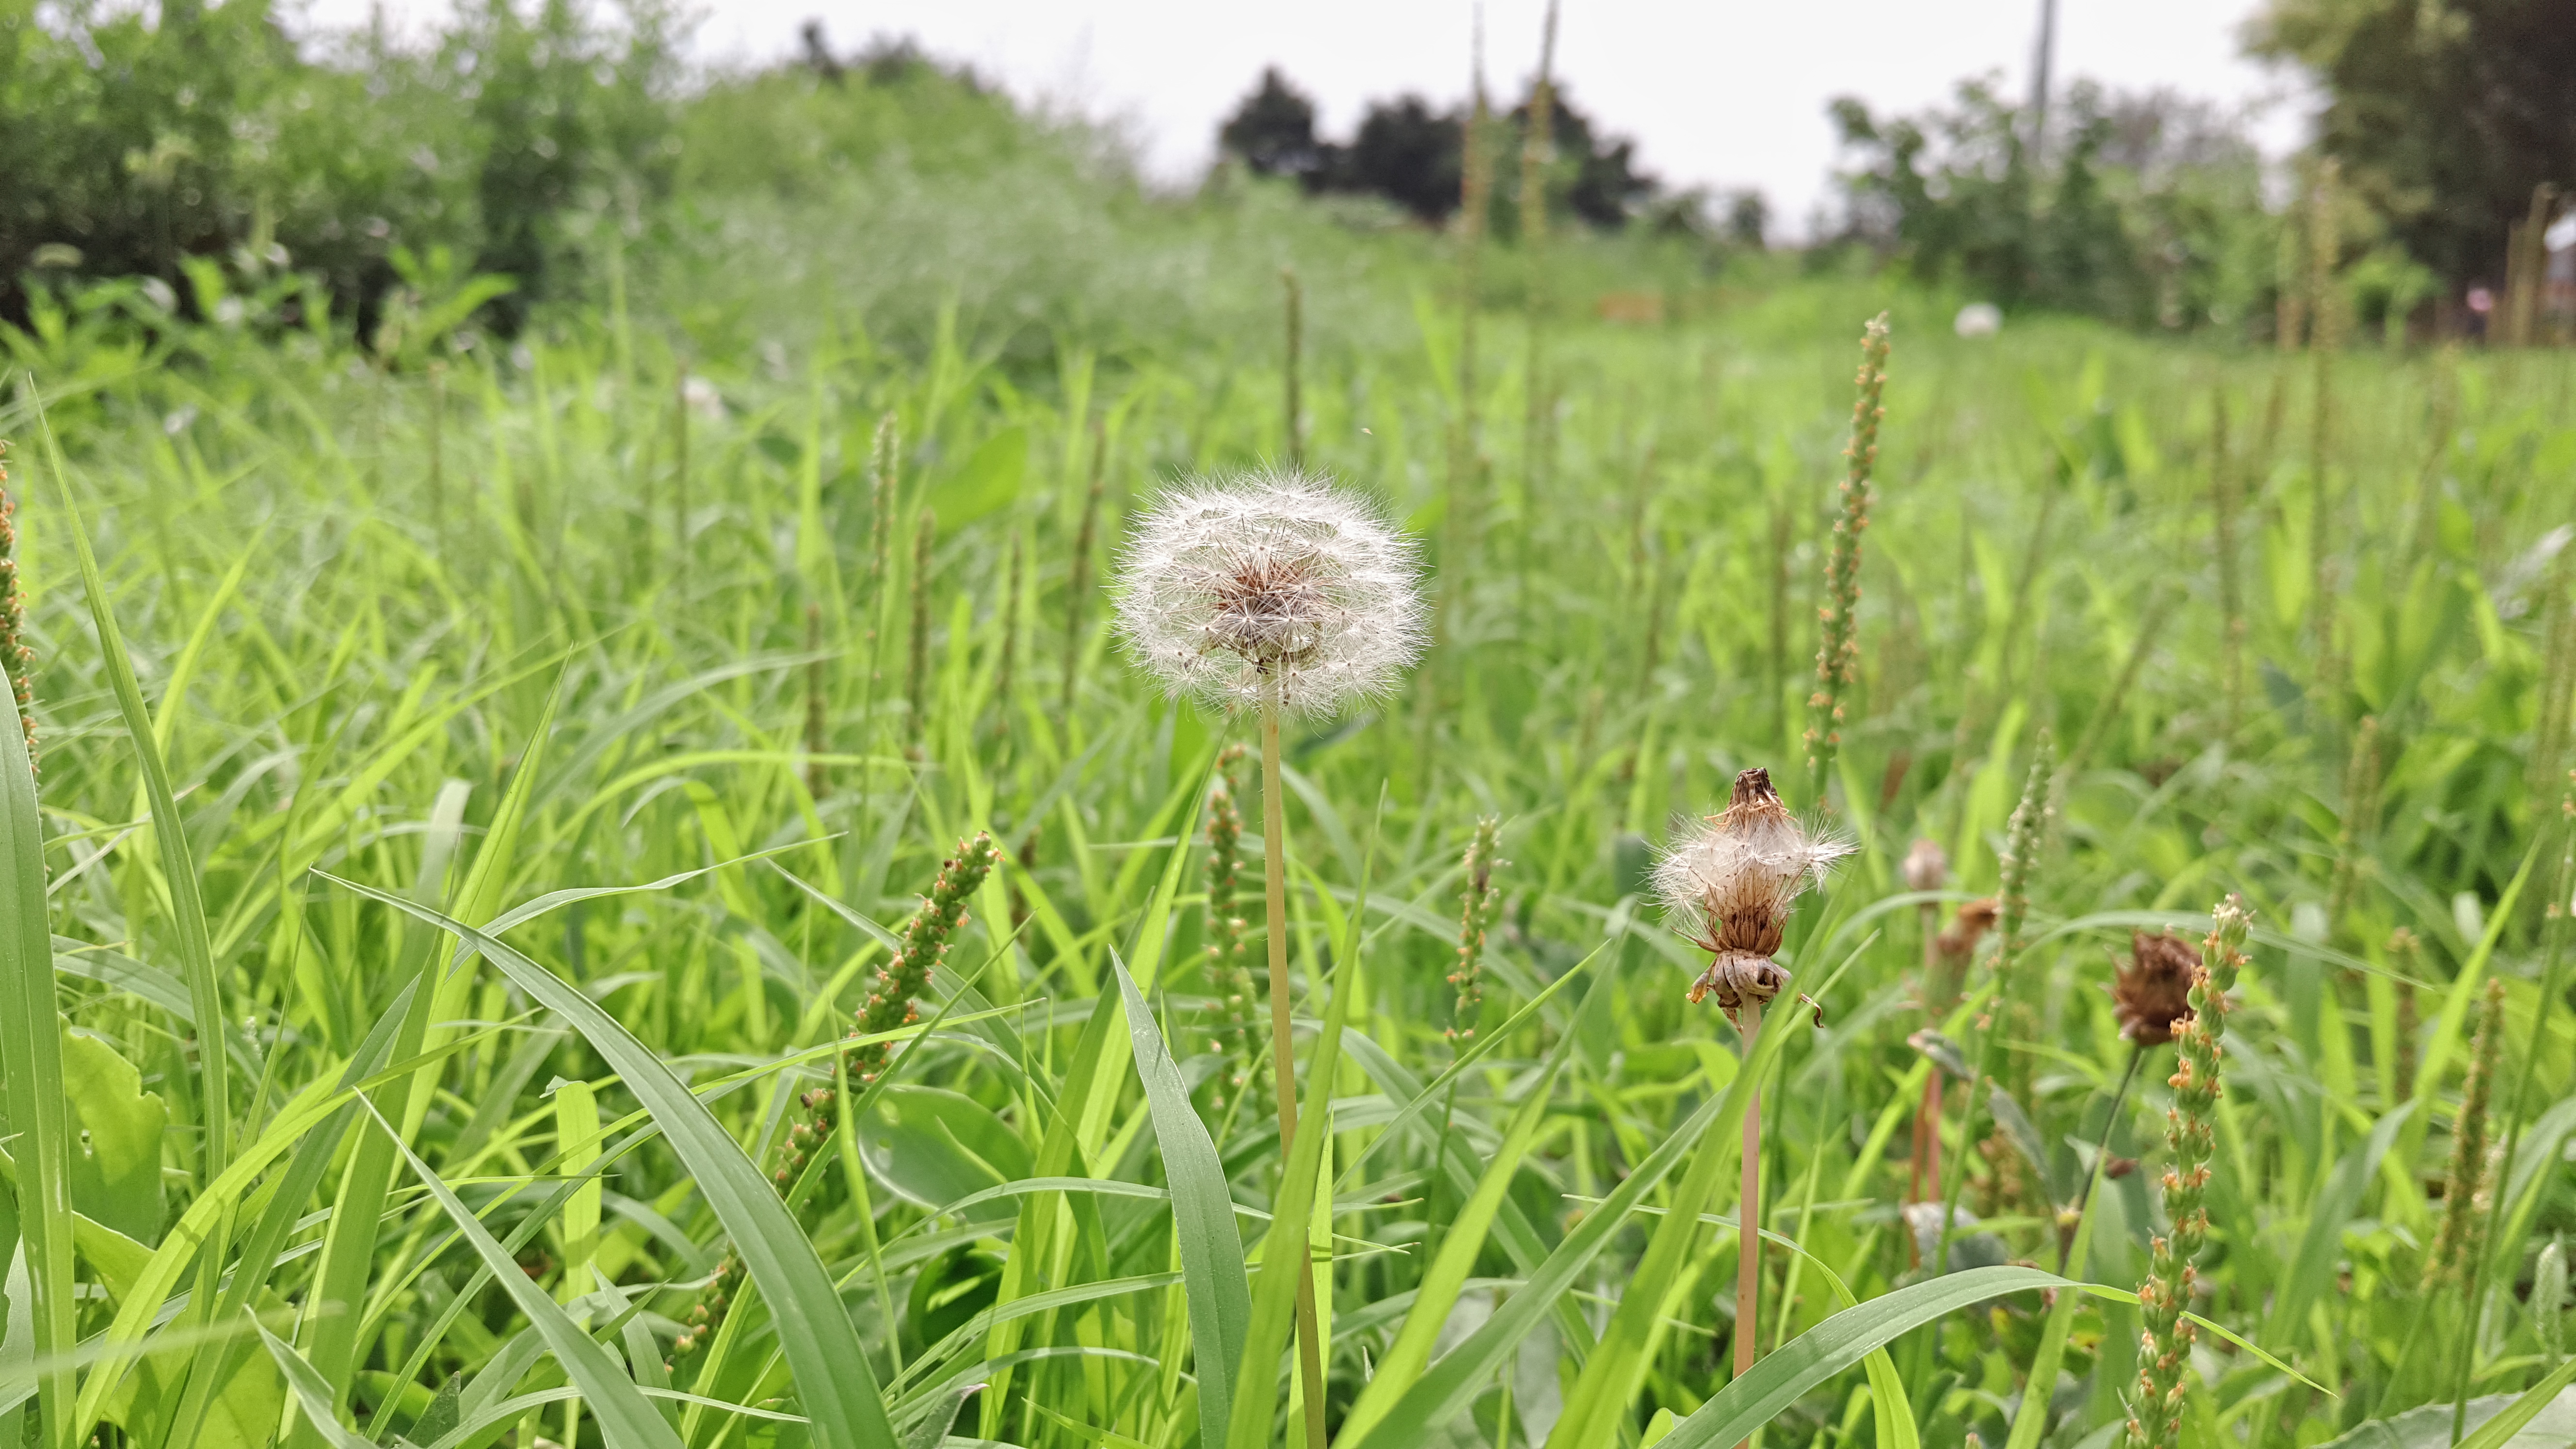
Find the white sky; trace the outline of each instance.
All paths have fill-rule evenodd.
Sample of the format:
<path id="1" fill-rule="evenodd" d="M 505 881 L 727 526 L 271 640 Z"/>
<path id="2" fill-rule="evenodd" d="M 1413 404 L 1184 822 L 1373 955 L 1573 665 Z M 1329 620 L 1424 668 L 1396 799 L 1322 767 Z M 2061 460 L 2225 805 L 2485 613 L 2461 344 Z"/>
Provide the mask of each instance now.
<path id="1" fill-rule="evenodd" d="M 912 35 L 932 54 L 969 62 L 1022 98 L 1125 123 L 1157 179 L 1185 183 L 1210 161 L 1216 126 L 1272 63 L 1317 99 L 1327 134 L 1345 137 L 1370 99 L 1416 90 L 1443 104 L 1466 93 L 1474 12 L 1473 0 L 1088 0 L 722 0 L 709 6 L 695 46 L 704 61 L 757 62 L 792 52 L 803 20 L 820 17 L 835 51 L 849 52 L 873 34 Z M 2014 98 L 2027 91 L 2038 0 L 1841 0 L 1833 4 L 1636 0 L 1563 0 L 1557 70 L 1572 95 L 1603 129 L 1636 137 L 1643 165 L 1676 186 L 1761 187 L 1783 233 L 1802 233 L 1811 210 L 1827 197 L 1837 146 L 1824 106 L 1836 94 L 1857 94 L 1880 114 L 1946 100 L 1957 79 L 1994 71 Z M 2292 80 L 2239 57 L 2237 31 L 2258 0 L 2060 0 L 2056 77 L 2090 77 L 2122 89 L 2162 86 L 2231 105 L 2267 105 L 2256 132 L 2275 156 L 2301 140 L 2305 110 Z M 1486 0 L 1487 73 L 1498 94 L 1516 95 L 1536 66 L 1545 0 Z M 341 24 L 362 19 L 371 0 L 311 0 L 314 19 Z M 445 10 L 443 0 L 387 0 L 389 10 L 415 20 Z"/>

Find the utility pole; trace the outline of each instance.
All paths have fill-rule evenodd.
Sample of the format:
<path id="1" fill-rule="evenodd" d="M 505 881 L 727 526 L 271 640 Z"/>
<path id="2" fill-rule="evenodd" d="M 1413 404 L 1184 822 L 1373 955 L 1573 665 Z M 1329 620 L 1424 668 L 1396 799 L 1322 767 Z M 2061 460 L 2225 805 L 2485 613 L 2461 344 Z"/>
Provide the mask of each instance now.
<path id="1" fill-rule="evenodd" d="M 2034 74 L 2030 105 L 2032 118 L 2029 142 L 2032 163 L 2035 167 L 2043 160 L 2049 107 L 2057 0 L 2040 0 L 2040 22 L 2034 65 Z"/>

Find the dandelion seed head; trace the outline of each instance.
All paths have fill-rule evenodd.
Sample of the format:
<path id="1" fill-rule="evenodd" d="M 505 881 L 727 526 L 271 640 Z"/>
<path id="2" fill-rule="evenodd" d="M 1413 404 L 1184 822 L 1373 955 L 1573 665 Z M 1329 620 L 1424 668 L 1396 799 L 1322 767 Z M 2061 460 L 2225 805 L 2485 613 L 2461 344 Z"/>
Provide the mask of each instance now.
<path id="1" fill-rule="evenodd" d="M 1185 484 L 1158 499 L 1129 537 L 1116 575 L 1118 630 L 1131 654 L 1170 690 L 1228 710 L 1254 708 L 1273 697 L 1284 714 L 1323 715 L 1390 691 L 1424 647 L 1418 549 L 1368 502 L 1317 477 L 1296 471 L 1266 471 L 1214 484 Z"/>
<path id="2" fill-rule="evenodd" d="M 1790 906 L 1797 896 L 1822 881 L 1834 863 L 1854 850 L 1850 842 L 1801 822 L 1781 801 L 1765 770 L 1754 768 L 1737 777 L 1727 809 L 1690 829 L 1658 862 L 1652 879 L 1671 928 L 1702 948 L 1720 956 L 1770 957 L 1780 947 Z"/>
<path id="3" fill-rule="evenodd" d="M 2190 1015 L 2189 992 L 2195 969 L 2201 965 L 2201 951 L 2186 939 L 2164 932 L 2152 935 L 2133 930 L 2133 953 L 2130 963 L 2116 968 L 2111 989 L 2121 1036 L 2141 1047 L 2156 1047 L 2172 1040 L 2179 1023 Z"/>

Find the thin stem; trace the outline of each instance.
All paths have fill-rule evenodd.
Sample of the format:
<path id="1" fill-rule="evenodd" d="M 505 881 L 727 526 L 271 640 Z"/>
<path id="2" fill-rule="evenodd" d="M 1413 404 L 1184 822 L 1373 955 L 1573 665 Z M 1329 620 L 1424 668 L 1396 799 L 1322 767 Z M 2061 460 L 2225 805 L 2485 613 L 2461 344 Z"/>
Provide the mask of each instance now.
<path id="1" fill-rule="evenodd" d="M 1734 1373 L 1739 1378 L 1751 1370 L 1758 1357 L 1758 1303 L 1760 1272 L 1759 1234 L 1761 1221 L 1760 1178 L 1761 1104 L 1758 1084 L 1748 1100 L 1743 1127 L 1740 1191 L 1738 1207 L 1739 1255 L 1734 1342 Z M 1741 1009 L 1745 1059 L 1750 1070 L 1761 1021 L 1760 1003 L 1747 999 Z M 1752 1439 L 1748 1436 L 1739 1449 L 1749 1449 Z"/>
<path id="2" fill-rule="evenodd" d="M 2112 1100 L 2111 1107 L 2096 1149 L 2096 1162 L 2073 1206 L 2072 1217 L 2061 1229 L 2059 1257 L 2056 1272 L 2062 1277 L 2066 1275 L 2073 1236 L 2078 1229 L 2092 1191 L 2103 1175 L 2101 1161 L 2108 1152 L 2119 1122 L 2119 1114 L 2142 1063 L 2147 1048 L 2133 1045 L 2131 1057 Z"/>
<path id="3" fill-rule="evenodd" d="M 1279 713 L 1274 691 L 1262 706 L 1263 823 L 1270 1003 L 1273 1033 L 1273 1069 L 1283 1169 L 1289 1159 L 1298 1123 L 1289 995 L 1284 823 Z M 1323 1418 L 1324 1382 L 1312 1272 L 1299 1273 L 1296 1326 L 1309 1449 L 1326 1449 Z"/>

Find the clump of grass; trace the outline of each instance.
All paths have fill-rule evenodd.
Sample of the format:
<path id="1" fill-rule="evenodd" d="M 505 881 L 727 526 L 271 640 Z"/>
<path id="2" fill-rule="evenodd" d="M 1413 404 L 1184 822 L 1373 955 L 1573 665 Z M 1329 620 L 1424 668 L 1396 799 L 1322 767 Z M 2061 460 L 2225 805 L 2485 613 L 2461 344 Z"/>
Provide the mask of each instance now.
<path id="1" fill-rule="evenodd" d="M 1464 859 L 1466 882 L 1461 894 L 1462 911 L 1454 971 L 1446 978 L 1457 994 L 1447 1035 L 1454 1052 L 1472 1044 L 1483 999 L 1481 971 L 1487 933 L 1501 901 L 1491 882 L 1494 869 L 1503 862 L 1499 858 L 1499 818 L 1480 816 Z"/>
<path id="2" fill-rule="evenodd" d="M 2425 1269 L 2426 1288 L 2465 1281 L 2483 1246 L 2484 1217 L 2480 1210 L 2487 1183 L 2490 1105 L 2493 1082 L 2502 1048 L 2505 989 L 2502 979 L 2488 979 L 2462 1089 L 2462 1101 L 2452 1129 L 2452 1149 L 2445 1178 L 2442 1213 Z"/>
<path id="3" fill-rule="evenodd" d="M 2126 1433 L 2132 1449 L 2171 1449 L 2178 1444 L 2195 1328 L 2182 1317 L 2190 1305 L 2196 1271 L 2193 1262 L 2206 1240 L 2209 1225 L 2206 1197 L 2215 1145 L 2216 1105 L 2222 1090 L 2221 1067 L 2227 998 L 2245 961 L 2241 951 L 2252 918 L 2233 895 L 2213 910 L 2214 927 L 2205 941 L 2189 994 L 2190 1015 L 2177 1032 L 2180 1062 L 2170 1081 L 2176 1096 L 2168 1116 L 2168 1143 L 2174 1159 L 2161 1180 L 2171 1233 L 2154 1239 L 2150 1271 L 2137 1292 L 2145 1325 L 2137 1396 Z"/>
<path id="4" fill-rule="evenodd" d="M 943 959 L 956 930 L 967 921 L 967 904 L 1002 857 L 988 834 L 978 833 L 946 861 L 901 936 L 902 949 L 882 968 L 847 1037 L 852 1040 L 889 1033 L 918 1022 L 917 999 L 929 992 L 931 972 Z M 830 1142 L 842 1119 L 835 1088 L 818 1086 L 797 1098 L 801 1113 L 777 1151 L 773 1180 L 783 1193 L 797 1181 L 814 1155 Z M 717 1266 L 674 1344 L 674 1358 L 691 1355 L 706 1345 L 723 1322 L 742 1269 L 740 1258 L 729 1253 Z M 890 1044 L 865 1041 L 840 1053 L 840 1067 L 849 1082 L 862 1087 L 874 1084 L 887 1067 Z"/>
<path id="5" fill-rule="evenodd" d="M 1827 562 L 1821 639 L 1817 659 L 1817 688 L 1808 701 L 1810 719 L 1805 738 L 1816 800 L 1823 803 L 1841 740 L 1846 695 L 1857 681 L 1859 647 L 1856 635 L 1862 532 L 1868 527 L 1879 429 L 1886 412 L 1881 404 L 1889 349 L 1887 314 L 1883 312 L 1865 325 L 1850 439 L 1846 449 L 1847 473 L 1840 487 L 1841 509 L 1833 530 Z"/>

